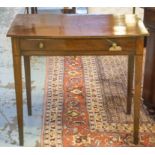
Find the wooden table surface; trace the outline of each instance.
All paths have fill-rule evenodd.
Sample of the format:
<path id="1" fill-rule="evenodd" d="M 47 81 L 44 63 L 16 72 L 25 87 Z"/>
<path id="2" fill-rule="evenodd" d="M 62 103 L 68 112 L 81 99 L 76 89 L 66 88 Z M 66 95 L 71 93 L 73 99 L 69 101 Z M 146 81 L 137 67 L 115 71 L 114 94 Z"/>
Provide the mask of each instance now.
<path id="1" fill-rule="evenodd" d="M 121 15 L 117 16 L 111 15 L 71 15 L 49 14 L 44 14 L 22 15 L 18 14 L 15 18 L 7 34 L 12 40 L 12 47 L 14 70 L 16 95 L 17 115 L 18 120 L 19 140 L 20 145 L 24 145 L 23 122 L 23 109 L 22 86 L 22 76 L 21 57 L 24 56 L 25 73 L 26 81 L 27 100 L 28 110 L 28 114 L 31 115 L 32 114 L 31 105 L 31 89 L 30 66 L 30 57 L 35 55 L 52 56 L 62 56 L 69 55 L 67 56 L 86 55 L 128 55 L 128 61 L 127 106 L 127 114 L 131 113 L 132 94 L 133 84 L 133 79 L 134 67 L 135 69 L 135 79 L 134 86 L 135 90 L 134 101 L 134 142 L 136 145 L 139 141 L 139 118 L 141 98 L 141 87 L 142 71 L 143 49 L 143 42 L 144 36 L 149 35 L 142 21 L 135 15 Z"/>
<path id="2" fill-rule="evenodd" d="M 22 15 L 24 14 L 18 14 L 13 22 L 9 31 L 8 32 L 7 36 L 16 37 L 14 36 L 21 37 L 42 37 L 46 38 L 75 37 L 103 37 L 101 38 L 108 37 L 114 37 L 119 36 L 117 37 L 139 36 L 146 35 L 148 34 L 141 20 L 135 15 L 116 15 L 118 16 L 110 15 L 78 15 L 44 14 L 28 14 Z"/>

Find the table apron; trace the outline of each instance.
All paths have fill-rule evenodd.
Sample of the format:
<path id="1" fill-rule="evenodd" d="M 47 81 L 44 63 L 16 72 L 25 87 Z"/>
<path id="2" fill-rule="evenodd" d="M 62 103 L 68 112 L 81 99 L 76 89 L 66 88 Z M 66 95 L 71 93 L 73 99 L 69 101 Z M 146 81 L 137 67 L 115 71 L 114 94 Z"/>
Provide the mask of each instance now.
<path id="1" fill-rule="evenodd" d="M 134 49 L 135 49 L 136 43 L 136 39 L 134 38 L 110 38 L 98 39 L 100 38 L 93 39 L 95 38 L 87 39 L 82 38 L 74 39 L 68 38 L 66 39 L 20 39 L 19 44 L 21 50 L 26 51 L 66 51 L 105 51 L 109 51 L 111 47 L 115 44 L 116 46 L 121 48 L 121 51 L 130 51 Z"/>
<path id="2" fill-rule="evenodd" d="M 21 55 L 26 56 L 91 56 L 95 55 L 93 56 L 97 55 L 95 56 L 110 55 L 135 55 L 135 49 L 131 50 L 133 51 L 103 51 L 97 50 L 89 51 L 91 50 L 87 51 L 86 50 L 84 51 L 61 51 L 63 50 L 59 51 L 57 50 L 51 51 L 22 51 L 21 49 Z"/>

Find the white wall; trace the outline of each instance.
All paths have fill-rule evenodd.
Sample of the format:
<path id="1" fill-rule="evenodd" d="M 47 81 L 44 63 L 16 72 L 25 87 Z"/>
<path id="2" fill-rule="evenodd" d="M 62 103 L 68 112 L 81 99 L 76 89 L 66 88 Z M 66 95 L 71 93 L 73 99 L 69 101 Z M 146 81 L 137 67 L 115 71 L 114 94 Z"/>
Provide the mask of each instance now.
<path id="1" fill-rule="evenodd" d="M 88 7 L 88 14 L 128 14 L 132 13 L 132 9 L 134 8 L 131 7 Z M 136 15 L 137 13 L 139 17 L 143 18 L 143 9 L 141 8 L 136 8 Z"/>

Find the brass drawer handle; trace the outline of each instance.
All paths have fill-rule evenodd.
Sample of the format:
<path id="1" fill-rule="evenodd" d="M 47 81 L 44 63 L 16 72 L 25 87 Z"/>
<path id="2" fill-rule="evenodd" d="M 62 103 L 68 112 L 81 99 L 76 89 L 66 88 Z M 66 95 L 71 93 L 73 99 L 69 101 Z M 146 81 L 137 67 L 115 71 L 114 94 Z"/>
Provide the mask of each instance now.
<path id="1" fill-rule="evenodd" d="M 122 51 L 122 47 L 117 45 L 117 43 L 111 40 L 107 39 L 107 41 L 111 44 L 113 45 L 109 48 L 109 51 Z"/>
<path id="2" fill-rule="evenodd" d="M 110 46 L 109 51 L 122 51 L 122 47 L 117 45 L 116 43 L 113 43 L 111 47 Z"/>
<path id="3" fill-rule="evenodd" d="M 44 48 L 44 45 L 41 41 L 39 44 L 39 48 L 42 49 Z"/>

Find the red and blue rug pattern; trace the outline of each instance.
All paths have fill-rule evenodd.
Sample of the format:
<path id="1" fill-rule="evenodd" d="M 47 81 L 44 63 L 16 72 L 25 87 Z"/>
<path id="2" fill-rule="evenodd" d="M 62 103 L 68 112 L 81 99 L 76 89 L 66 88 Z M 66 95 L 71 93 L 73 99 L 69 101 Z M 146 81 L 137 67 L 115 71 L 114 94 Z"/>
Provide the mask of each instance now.
<path id="1" fill-rule="evenodd" d="M 126 115 L 126 90 L 127 68 L 127 57 L 111 57 L 113 56 L 97 57 L 92 56 L 84 57 L 77 57 L 53 57 L 47 58 L 47 72 L 45 94 L 45 104 L 43 120 L 42 139 L 42 146 L 59 146 L 86 147 L 121 146 L 135 146 L 133 143 L 133 109 L 131 115 Z M 148 114 L 145 107 L 141 106 L 140 119 L 140 142 L 137 146 L 155 146 L 155 128 L 154 121 Z"/>

